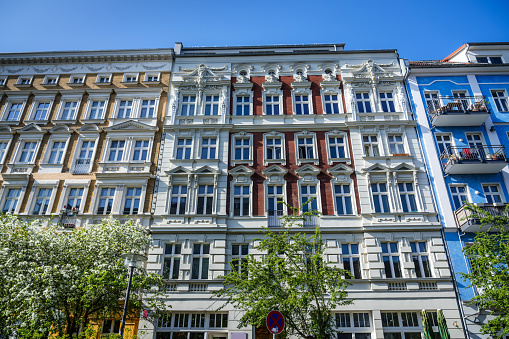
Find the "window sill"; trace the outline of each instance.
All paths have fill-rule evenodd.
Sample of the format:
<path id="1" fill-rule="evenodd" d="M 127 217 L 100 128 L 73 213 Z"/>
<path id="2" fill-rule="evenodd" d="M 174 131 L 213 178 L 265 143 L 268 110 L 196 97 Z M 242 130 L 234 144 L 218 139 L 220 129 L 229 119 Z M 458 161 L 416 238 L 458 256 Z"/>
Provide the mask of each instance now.
<path id="1" fill-rule="evenodd" d="M 127 85 L 138 85 L 139 83 L 139 81 L 123 81 L 119 83 L 122 83 L 120 84 Z"/>
<path id="2" fill-rule="evenodd" d="M 72 124 L 76 123 L 76 119 L 74 118 L 75 119 L 62 120 L 60 119 L 52 120 L 52 123 L 57 124 Z"/>
<path id="3" fill-rule="evenodd" d="M 0 124 L 3 125 L 18 125 L 20 122 L 20 120 L 13 121 L 9 121 L 3 120 L 5 121 L 0 121 Z"/>
<path id="4" fill-rule="evenodd" d="M 90 123 L 101 124 L 105 122 L 105 119 L 103 118 L 99 119 L 81 119 L 80 121 L 85 124 L 86 123 Z"/>
<path id="5" fill-rule="evenodd" d="M 44 87 L 54 88 L 59 86 L 58 83 L 51 84 L 47 83 L 41 85 Z"/>
<path id="6" fill-rule="evenodd" d="M 73 87 L 82 87 L 86 84 L 84 83 L 67 83 L 68 86 Z"/>
<path id="7" fill-rule="evenodd" d="M 94 82 L 94 85 L 99 86 L 107 86 L 112 85 L 112 84 L 111 80 L 110 82 Z"/>
<path id="8" fill-rule="evenodd" d="M 314 165 L 318 165 L 319 163 L 319 159 L 297 159 L 297 165 L 299 165 L 299 166 L 304 163 L 313 163 Z"/>
<path id="9" fill-rule="evenodd" d="M 142 81 L 143 84 L 148 85 L 157 85 L 161 84 L 161 81 L 159 80 L 155 81 Z"/>
<path id="10" fill-rule="evenodd" d="M 33 124 L 47 124 L 49 122 L 48 119 L 43 119 L 45 120 L 26 120 L 24 121 L 26 125 Z"/>
<path id="11" fill-rule="evenodd" d="M 286 159 L 264 159 L 264 166 L 268 166 L 270 164 L 281 164 L 282 166 L 286 166 Z"/>
<path id="12" fill-rule="evenodd" d="M 27 88 L 32 87 L 32 84 L 15 84 L 14 86 L 18 87 L 19 88 Z"/>
<path id="13" fill-rule="evenodd" d="M 329 165 L 332 165 L 334 163 L 342 163 L 346 162 L 347 163 L 351 163 L 351 158 L 329 158 L 329 162 L 328 160 Z"/>
<path id="14" fill-rule="evenodd" d="M 231 160 L 231 165 L 233 166 L 240 165 L 244 165 L 253 166 L 253 160 Z"/>
<path id="15" fill-rule="evenodd" d="M 208 162 L 219 163 L 220 159 L 216 158 L 212 159 L 195 159 L 192 161 L 199 163 L 206 163 Z"/>

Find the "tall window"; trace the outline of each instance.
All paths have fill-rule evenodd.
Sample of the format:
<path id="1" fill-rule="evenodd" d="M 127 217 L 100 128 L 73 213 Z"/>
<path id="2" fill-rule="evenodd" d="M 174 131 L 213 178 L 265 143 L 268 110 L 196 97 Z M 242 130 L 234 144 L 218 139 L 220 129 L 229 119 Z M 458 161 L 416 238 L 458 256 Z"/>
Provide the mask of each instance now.
<path id="1" fill-rule="evenodd" d="M 181 115 L 184 116 L 193 116 L 195 113 L 196 100 L 196 96 L 192 95 L 184 95 L 182 98 L 182 106 Z"/>
<path id="2" fill-rule="evenodd" d="M 36 147 L 37 147 L 37 142 L 25 142 L 21 151 L 21 154 L 19 160 L 20 163 L 30 163 L 33 161 Z"/>
<path id="3" fill-rule="evenodd" d="M 421 339 L 421 332 L 418 321 L 417 312 L 381 312 L 382 321 L 382 325 L 384 332 L 384 339 Z"/>
<path id="4" fill-rule="evenodd" d="M 236 139 L 235 137 L 234 154 L 234 160 L 250 160 L 250 138 L 248 137 L 243 138 L 239 137 L 237 137 Z"/>
<path id="5" fill-rule="evenodd" d="M 332 159 L 345 158 L 345 140 L 344 136 L 330 136 L 328 140 L 329 142 L 329 150 L 330 158 Z"/>
<path id="6" fill-rule="evenodd" d="M 267 207 L 269 217 L 276 216 L 274 217 L 279 217 L 283 215 L 284 208 L 284 204 L 278 201 L 284 200 L 283 185 L 267 185 L 267 197 L 268 209 Z"/>
<path id="7" fill-rule="evenodd" d="M 324 101 L 325 113 L 328 114 L 339 114 L 339 104 L 338 95 L 336 94 L 325 94 L 324 97 Z"/>
<path id="8" fill-rule="evenodd" d="M 83 188 L 74 188 L 74 187 L 69 189 L 69 192 L 66 205 L 65 206 L 66 209 L 79 209 L 81 205 L 82 198 L 84 190 Z"/>
<path id="9" fill-rule="evenodd" d="M 310 114 L 309 105 L 310 104 L 308 95 L 295 95 L 295 102 L 296 114 L 299 115 L 306 114 Z"/>
<path id="10" fill-rule="evenodd" d="M 282 138 L 278 136 L 279 137 L 267 137 L 266 140 L 266 158 L 269 160 L 277 160 L 282 159 Z"/>
<path id="11" fill-rule="evenodd" d="M 404 147 L 403 136 L 400 134 L 391 134 L 393 135 L 388 135 L 388 141 L 389 149 L 391 154 L 400 154 L 405 153 Z"/>
<path id="12" fill-rule="evenodd" d="M 375 213 L 385 213 L 390 212 L 388 198 L 387 183 L 371 183 L 371 187 L 373 202 L 375 209 Z"/>
<path id="13" fill-rule="evenodd" d="M 187 186 L 185 185 L 173 185 L 172 188 L 171 197 L 170 214 L 177 214 L 181 215 L 185 214 L 186 210 L 187 194 Z"/>
<path id="14" fill-rule="evenodd" d="M 147 99 L 146 100 L 142 100 L 141 109 L 140 118 L 152 118 L 154 117 L 155 109 L 156 104 L 154 99 L 151 100 Z"/>
<path id="15" fill-rule="evenodd" d="M 180 262 L 181 256 L 181 244 L 166 244 L 164 254 L 163 277 L 165 279 L 178 279 L 179 277 Z"/>
<path id="16" fill-rule="evenodd" d="M 265 109 L 266 107 L 265 114 L 268 115 L 278 115 L 280 114 L 279 109 L 279 95 L 266 95 L 265 98 Z"/>
<path id="17" fill-rule="evenodd" d="M 50 103 L 46 102 L 47 103 L 38 103 L 35 113 L 34 120 L 46 120 L 48 116 L 49 111 Z"/>
<path id="18" fill-rule="evenodd" d="M 108 161 L 122 161 L 125 144 L 125 140 L 112 140 L 111 143 L 109 153 Z"/>
<path id="19" fill-rule="evenodd" d="M 502 197 L 499 189 L 499 185 L 495 184 L 484 184 L 482 185 L 485 198 L 487 203 L 501 203 L 502 201 Z"/>
<path id="20" fill-rule="evenodd" d="M 2 162 L 6 153 L 7 148 L 8 144 L 8 142 L 0 142 L 0 163 Z"/>
<path id="21" fill-rule="evenodd" d="M 176 153 L 176 159 L 189 159 L 191 158 L 192 144 L 192 139 L 188 138 L 178 138 L 177 140 Z"/>
<path id="22" fill-rule="evenodd" d="M 300 186 L 301 196 L 301 205 L 303 205 L 302 211 L 305 212 L 310 212 L 316 210 L 318 210 L 317 203 L 318 198 L 316 185 L 312 184 L 314 185 L 302 185 Z M 307 202 L 308 202 L 308 203 L 304 205 L 303 204 Z M 311 199 L 313 200 L 311 201 L 307 201 Z"/>
<path id="23" fill-rule="evenodd" d="M 53 142 L 48 160 L 49 165 L 50 164 L 59 164 L 61 163 L 63 159 L 64 151 L 66 144 L 66 142 L 60 142 L 56 141 L 54 142 Z"/>
<path id="24" fill-rule="evenodd" d="M 450 190 L 454 206 L 456 210 L 462 207 L 464 203 L 469 201 L 467 193 L 466 186 L 462 185 L 456 185 L 454 186 L 450 186 Z"/>
<path id="25" fill-rule="evenodd" d="M 353 215 L 352 200 L 350 189 L 350 184 L 334 184 L 334 194 L 336 205 L 337 215 Z"/>
<path id="26" fill-rule="evenodd" d="M 212 185 L 199 185 L 198 187 L 197 214 L 212 214 L 213 200 L 214 186 Z"/>
<path id="27" fill-rule="evenodd" d="M 392 92 L 380 92 L 380 100 L 383 113 L 384 112 L 395 112 L 395 107 L 394 103 L 393 94 Z"/>
<path id="28" fill-rule="evenodd" d="M 219 95 L 206 95 L 205 98 L 205 115 L 218 115 L 219 111 Z"/>
<path id="29" fill-rule="evenodd" d="M 400 198 L 402 206 L 404 212 L 417 212 L 417 208 L 413 183 L 398 183 L 398 188 L 400 196 Z"/>
<path id="30" fill-rule="evenodd" d="M 6 121 L 15 121 L 19 120 L 21 114 L 21 110 L 23 106 L 23 103 L 11 103 L 6 119 Z"/>
<path id="31" fill-rule="evenodd" d="M 111 213 L 112 208 L 114 199 L 115 192 L 115 188 L 102 188 L 100 193 L 97 214 L 103 214 L 103 215 Z"/>
<path id="32" fill-rule="evenodd" d="M 82 159 L 91 159 L 92 157 L 95 146 L 95 141 L 83 141 L 79 153 L 79 158 Z"/>
<path id="33" fill-rule="evenodd" d="M 21 189 L 15 188 L 10 188 L 8 191 L 4 204 L 2 211 L 4 214 L 7 213 L 14 213 L 18 204 L 21 192 Z"/>
<path id="34" fill-rule="evenodd" d="M 193 244 L 193 251 L 192 266 L 191 279 L 208 279 L 209 267 L 209 260 L 210 244 Z"/>
<path id="35" fill-rule="evenodd" d="M 418 278 L 425 277 L 432 277 L 427 250 L 426 242 L 410 242 L 411 249 L 412 253 L 412 260 L 414 264 L 415 271 Z"/>
<path id="36" fill-rule="evenodd" d="M 120 118 L 128 118 L 131 116 L 131 112 L 133 107 L 133 101 L 131 100 L 121 100 L 119 103 L 118 113 L 117 117 Z"/>
<path id="37" fill-rule="evenodd" d="M 250 192 L 250 187 L 247 185 L 234 185 L 233 204 L 233 216 L 249 216 Z"/>
<path id="38" fill-rule="evenodd" d="M 364 148 L 365 156 L 373 157 L 377 157 L 380 156 L 378 143 L 377 136 L 375 135 L 364 135 L 363 138 L 363 144 Z"/>
<path id="39" fill-rule="evenodd" d="M 455 97 L 455 101 L 459 101 L 461 103 L 462 109 L 466 111 L 469 108 L 470 104 L 470 100 L 466 98 L 466 97 L 468 93 L 467 91 L 454 91 L 453 94 L 454 99 Z"/>
<path id="40" fill-rule="evenodd" d="M 440 101 L 438 98 L 438 93 L 434 92 L 425 92 L 424 94 L 426 105 L 428 112 L 432 112 L 437 111 L 440 107 Z"/>
<path id="41" fill-rule="evenodd" d="M 232 247 L 232 256 L 231 265 L 232 270 L 237 271 L 240 273 L 246 273 L 247 267 L 248 244 L 233 244 Z"/>
<path id="42" fill-rule="evenodd" d="M 445 153 L 443 152 L 452 145 L 451 140 L 451 134 L 435 134 L 435 136 L 437 143 L 438 149 L 440 154 Z"/>
<path id="43" fill-rule="evenodd" d="M 507 112 L 509 111 L 508 98 L 505 91 L 497 90 L 495 90 L 491 92 L 496 106 L 498 111 L 501 112 Z"/>
<path id="44" fill-rule="evenodd" d="M 384 264 L 385 272 L 385 276 L 388 278 L 398 278 L 402 277 L 401 270 L 398 248 L 398 244 L 395 242 L 381 242 L 382 252 L 382 259 Z"/>
<path id="45" fill-rule="evenodd" d="M 136 140 L 134 144 L 133 159 L 133 161 L 147 161 L 148 159 L 149 145 L 149 140 Z"/>
<path id="46" fill-rule="evenodd" d="M 214 328 L 226 328 L 228 327 L 227 322 L 228 324 L 228 314 L 226 313 L 224 314 L 210 314 L 209 323 L 209 327 Z"/>
<path id="47" fill-rule="evenodd" d="M 357 93 L 356 95 L 356 99 L 358 111 L 360 113 L 368 113 L 372 112 L 371 106 L 369 93 Z"/>
<path id="48" fill-rule="evenodd" d="M 345 277 L 348 279 L 352 278 L 357 279 L 362 279 L 360 263 L 360 257 L 359 253 L 358 244 L 342 244 L 342 260 L 344 269 L 350 272 L 351 276 Z"/>
<path id="49" fill-rule="evenodd" d="M 126 190 L 124 202 L 124 206 L 123 213 L 125 215 L 132 215 L 140 213 L 139 209 L 141 194 L 142 189 L 140 188 L 132 187 L 128 187 Z"/>
<path id="50" fill-rule="evenodd" d="M 104 100 L 102 101 L 92 101 L 91 106 L 89 117 L 89 119 L 100 119 L 103 117 L 103 113 L 105 106 L 105 102 Z"/>
<path id="51" fill-rule="evenodd" d="M 38 191 L 34 207 L 33 214 L 36 214 L 41 215 L 46 213 L 48 209 L 51 196 L 52 192 L 52 188 L 40 188 Z"/>
<path id="52" fill-rule="evenodd" d="M 78 102 L 76 101 L 67 101 L 64 103 L 64 107 L 60 118 L 62 120 L 70 120 L 75 118 L 77 107 Z"/>
<path id="53" fill-rule="evenodd" d="M 313 138 L 312 136 L 309 136 L 305 137 L 298 137 L 298 159 L 315 159 L 314 148 L 314 143 Z"/>
<path id="54" fill-rule="evenodd" d="M 202 140 L 201 159 L 215 159 L 216 157 L 216 138 L 212 138 L 206 137 L 208 138 L 202 138 Z"/>
<path id="55" fill-rule="evenodd" d="M 250 96 L 245 95 L 243 96 L 236 96 L 236 115 L 239 116 L 246 115 L 250 115 Z"/>

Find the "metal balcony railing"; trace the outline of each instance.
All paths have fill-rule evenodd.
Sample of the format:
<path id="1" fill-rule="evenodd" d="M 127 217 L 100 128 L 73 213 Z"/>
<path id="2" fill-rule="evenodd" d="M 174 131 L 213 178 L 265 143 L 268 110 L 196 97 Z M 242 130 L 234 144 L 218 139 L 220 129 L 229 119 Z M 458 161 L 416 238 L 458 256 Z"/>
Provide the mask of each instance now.
<path id="1" fill-rule="evenodd" d="M 78 214 L 79 209 L 77 208 L 66 208 L 61 211 L 60 218 L 60 223 L 63 227 L 68 228 L 75 228 L 77 223 L 77 219 L 76 215 Z"/>
<path id="2" fill-rule="evenodd" d="M 306 227 L 315 227 L 320 225 L 319 220 L 319 216 L 305 216 L 303 222 L 303 226 Z"/>
<path id="3" fill-rule="evenodd" d="M 474 213 L 463 206 L 455 211 L 455 217 L 458 228 L 462 228 L 465 226 L 480 225 L 480 220 L 473 217 Z M 505 211 L 507 204 L 496 205 L 492 204 L 484 204 L 484 206 L 480 206 L 478 207 L 487 212 L 493 216 L 504 216 L 509 217 L 509 216 Z"/>
<path id="4" fill-rule="evenodd" d="M 282 221 L 283 211 L 279 211 L 269 210 L 268 213 L 268 221 L 267 219 L 268 225 L 266 226 L 271 227 L 281 227 L 282 225 Z"/>
<path id="5" fill-rule="evenodd" d="M 467 147 L 455 146 L 450 146 L 444 150 L 444 151 L 441 155 L 441 159 L 444 166 L 453 163 L 457 163 L 465 161 L 478 161 L 482 162 L 499 161 L 507 161 L 507 157 L 505 151 L 505 147 L 500 145 L 495 145 L 485 146 L 478 145 L 480 146 L 471 146 Z"/>
<path id="6" fill-rule="evenodd" d="M 76 174 L 85 174 L 89 173 L 90 166 L 91 162 L 91 159 L 85 158 L 80 158 L 75 160 L 75 164 L 73 173 Z"/>
<path id="7" fill-rule="evenodd" d="M 433 117 L 438 115 L 450 113 L 489 112 L 489 107 L 486 98 L 483 96 L 441 96 L 427 100 L 427 113 Z"/>

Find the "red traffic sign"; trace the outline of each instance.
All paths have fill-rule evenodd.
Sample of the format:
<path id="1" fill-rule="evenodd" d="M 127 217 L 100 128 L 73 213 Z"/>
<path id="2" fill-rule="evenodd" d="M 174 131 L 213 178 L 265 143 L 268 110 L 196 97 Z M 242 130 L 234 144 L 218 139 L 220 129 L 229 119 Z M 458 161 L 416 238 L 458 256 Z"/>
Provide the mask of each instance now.
<path id="1" fill-rule="evenodd" d="M 266 325 L 269 331 L 273 334 L 278 334 L 282 332 L 284 328 L 285 324 L 285 321 L 283 316 L 282 313 L 276 310 L 273 310 L 268 313 L 266 320 Z"/>

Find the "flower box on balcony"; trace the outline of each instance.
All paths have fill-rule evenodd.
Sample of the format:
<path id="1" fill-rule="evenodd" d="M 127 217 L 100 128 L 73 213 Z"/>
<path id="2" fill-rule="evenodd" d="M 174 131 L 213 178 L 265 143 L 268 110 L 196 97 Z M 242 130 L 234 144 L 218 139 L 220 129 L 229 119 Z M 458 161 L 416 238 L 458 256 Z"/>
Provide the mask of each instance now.
<path id="1" fill-rule="evenodd" d="M 392 156 L 409 156 L 409 154 L 407 153 L 395 153 L 397 154 L 392 154 Z"/>

